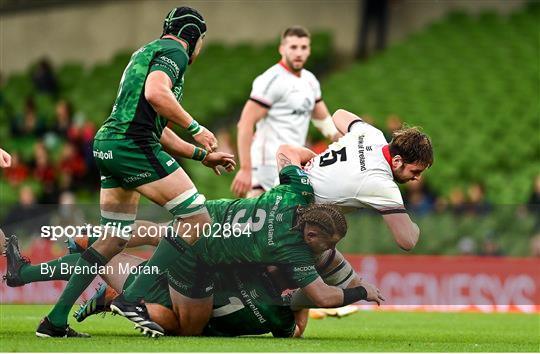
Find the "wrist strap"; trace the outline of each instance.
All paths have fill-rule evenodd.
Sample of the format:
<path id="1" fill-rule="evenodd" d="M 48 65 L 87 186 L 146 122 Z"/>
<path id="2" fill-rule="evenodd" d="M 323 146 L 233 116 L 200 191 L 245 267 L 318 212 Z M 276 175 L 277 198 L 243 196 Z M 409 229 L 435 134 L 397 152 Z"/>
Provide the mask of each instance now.
<path id="1" fill-rule="evenodd" d="M 205 159 L 208 153 L 207 151 L 198 147 L 195 147 L 192 157 L 193 160 L 202 161 Z"/>
<path id="2" fill-rule="evenodd" d="M 194 136 L 201 132 L 202 131 L 202 127 L 194 118 L 191 123 L 188 127 L 187 129 L 189 133 L 193 136 Z"/>
<path id="3" fill-rule="evenodd" d="M 360 300 L 366 300 L 367 298 L 367 290 L 362 286 L 358 286 L 358 287 L 343 289 L 343 306 L 351 304 Z"/>

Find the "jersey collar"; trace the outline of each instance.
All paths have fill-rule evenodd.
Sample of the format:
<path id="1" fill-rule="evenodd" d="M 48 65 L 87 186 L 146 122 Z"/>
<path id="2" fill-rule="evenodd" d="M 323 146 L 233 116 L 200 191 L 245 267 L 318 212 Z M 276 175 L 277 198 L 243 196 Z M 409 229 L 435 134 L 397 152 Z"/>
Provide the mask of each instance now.
<path id="1" fill-rule="evenodd" d="M 386 145 L 382 147 L 382 152 L 385 159 L 391 168 L 392 164 L 392 158 L 390 154 L 389 147 L 389 145 Z"/>
<path id="2" fill-rule="evenodd" d="M 277 63 L 280 65 L 286 70 L 292 74 L 298 77 L 302 76 L 301 75 L 301 73 L 297 73 L 291 70 L 287 64 L 282 60 L 281 60 Z"/>

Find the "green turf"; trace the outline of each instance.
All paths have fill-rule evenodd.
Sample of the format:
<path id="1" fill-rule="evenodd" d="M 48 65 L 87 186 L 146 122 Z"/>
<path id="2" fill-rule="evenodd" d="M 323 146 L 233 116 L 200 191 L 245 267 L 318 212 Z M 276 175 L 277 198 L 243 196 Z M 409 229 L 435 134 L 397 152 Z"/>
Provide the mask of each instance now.
<path id="1" fill-rule="evenodd" d="M 57 352 L 104 351 L 139 351 L 156 352 L 179 351 L 240 351 L 244 352 L 271 351 L 287 352 L 292 351 L 416 351 L 443 352 L 461 351 L 472 352 L 540 352 L 540 315 L 500 314 L 454 314 L 430 313 L 363 312 L 341 319 L 311 320 L 303 339 L 275 339 L 267 336 L 236 338 L 170 338 L 150 339 L 140 336 L 125 319 L 118 317 L 93 317 L 81 324 L 72 324 L 75 329 L 88 332 L 94 336 L 89 339 L 42 339 L 34 337 L 34 331 L 41 316 L 47 312 L 49 306 L 9 305 L 0 305 L 0 351 L 53 351 Z"/>

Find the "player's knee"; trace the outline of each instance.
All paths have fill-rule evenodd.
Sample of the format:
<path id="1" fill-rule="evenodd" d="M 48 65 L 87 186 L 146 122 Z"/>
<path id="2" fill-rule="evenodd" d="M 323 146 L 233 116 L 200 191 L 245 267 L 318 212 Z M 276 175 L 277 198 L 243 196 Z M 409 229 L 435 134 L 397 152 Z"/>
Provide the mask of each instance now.
<path id="1" fill-rule="evenodd" d="M 195 187 L 187 190 L 171 200 L 167 202 L 164 206 L 175 218 L 185 219 L 189 217 L 204 214 L 208 214 L 205 205 L 205 199 L 204 195 L 200 194 Z"/>

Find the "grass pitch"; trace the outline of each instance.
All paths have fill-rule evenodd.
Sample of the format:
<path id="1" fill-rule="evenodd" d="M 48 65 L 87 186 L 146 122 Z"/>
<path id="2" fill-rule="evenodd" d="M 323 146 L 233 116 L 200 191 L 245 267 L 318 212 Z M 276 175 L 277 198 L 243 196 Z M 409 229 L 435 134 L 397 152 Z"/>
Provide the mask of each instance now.
<path id="1" fill-rule="evenodd" d="M 329 318 L 322 320 L 310 320 L 303 339 L 277 339 L 267 336 L 232 338 L 182 338 L 165 337 L 154 339 L 142 337 L 127 320 L 118 316 L 94 316 L 80 324 L 75 321 L 71 323 L 74 328 L 92 334 L 92 339 L 44 339 L 35 337 L 34 332 L 42 316 L 48 312 L 51 306 L 33 305 L 0 305 L 0 351 L 7 352 L 20 351 L 37 352 L 135 352 L 139 351 L 154 352 L 180 351 L 205 352 L 263 352 L 342 351 L 406 351 L 451 352 L 455 351 L 478 352 L 540 352 L 540 315 L 502 314 L 441 313 L 361 312 L 342 319 Z"/>

